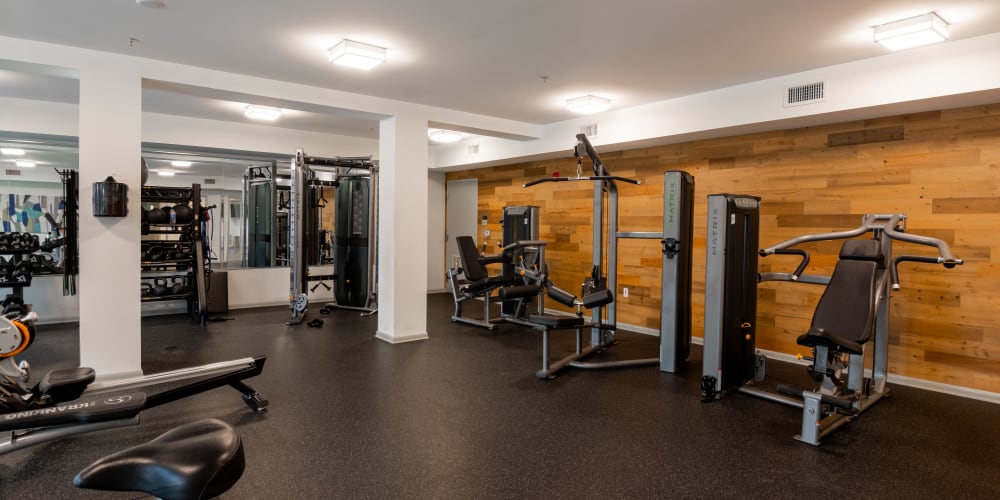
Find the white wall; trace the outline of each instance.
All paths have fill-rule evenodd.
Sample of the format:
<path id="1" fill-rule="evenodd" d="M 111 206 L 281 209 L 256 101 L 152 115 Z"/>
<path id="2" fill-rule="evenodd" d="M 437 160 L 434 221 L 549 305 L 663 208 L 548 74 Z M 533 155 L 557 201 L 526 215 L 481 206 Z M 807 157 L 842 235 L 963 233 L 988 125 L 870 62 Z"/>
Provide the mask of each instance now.
<path id="1" fill-rule="evenodd" d="M 812 125 L 937 109 L 996 103 L 1000 98 L 1000 33 L 893 53 L 880 57 L 832 66 L 630 108 L 620 109 L 546 125 L 538 139 L 521 141 L 488 137 L 481 137 L 433 147 L 434 168 L 498 164 L 549 156 L 556 154 L 568 156 L 582 125 L 598 124 L 598 134 L 590 140 L 595 146 L 660 144 L 757 131 Z M 821 103 L 784 107 L 782 99 L 787 86 L 826 81 L 826 99 Z M 479 144 L 479 155 L 468 154 L 468 145 Z"/>

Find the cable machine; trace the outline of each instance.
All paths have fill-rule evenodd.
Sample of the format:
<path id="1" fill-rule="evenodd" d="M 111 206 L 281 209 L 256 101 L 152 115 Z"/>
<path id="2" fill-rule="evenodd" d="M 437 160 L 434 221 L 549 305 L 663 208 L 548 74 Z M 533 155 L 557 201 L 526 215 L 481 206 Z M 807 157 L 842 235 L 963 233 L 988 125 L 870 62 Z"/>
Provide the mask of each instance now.
<path id="1" fill-rule="evenodd" d="M 335 301 L 324 305 L 325 310 L 336 308 L 359 310 L 367 314 L 376 312 L 377 278 L 377 205 L 378 165 L 371 157 L 345 157 L 325 158 L 308 156 L 299 148 L 291 162 L 288 251 L 291 283 L 289 297 L 292 315 L 287 324 L 299 324 L 303 321 L 308 305 L 308 282 L 333 280 Z M 333 188 L 335 212 L 332 249 L 323 251 L 331 245 L 321 228 L 319 209 L 327 204 L 322 191 L 327 187 Z M 333 260 L 333 274 L 311 274 L 309 267 L 328 263 Z"/>
<path id="2" fill-rule="evenodd" d="M 602 326 L 591 328 L 591 344 L 585 348 L 578 347 L 575 353 L 550 366 L 543 360 L 546 367 L 538 375 L 544 379 L 565 366 L 591 369 L 616 367 L 658 365 L 663 372 L 677 372 L 690 354 L 691 326 L 690 310 L 692 225 L 694 177 L 682 171 L 665 171 L 664 176 L 664 211 L 662 232 L 619 231 L 618 222 L 618 183 L 639 184 L 638 180 L 611 175 L 585 135 L 578 134 L 574 154 L 577 159 L 577 176 L 572 178 L 554 177 L 534 180 L 523 185 L 528 187 L 547 182 L 588 181 L 594 184 L 592 273 L 585 283 L 584 296 L 596 290 L 606 289 L 617 295 L 618 240 L 623 239 L 643 239 L 658 240 L 662 249 L 660 350 L 658 358 L 600 362 L 588 362 L 581 360 L 589 355 L 612 345 L 617 318 L 616 301 L 591 309 L 591 324 Z M 582 161 L 586 156 L 592 163 L 593 175 L 582 177 Z"/>

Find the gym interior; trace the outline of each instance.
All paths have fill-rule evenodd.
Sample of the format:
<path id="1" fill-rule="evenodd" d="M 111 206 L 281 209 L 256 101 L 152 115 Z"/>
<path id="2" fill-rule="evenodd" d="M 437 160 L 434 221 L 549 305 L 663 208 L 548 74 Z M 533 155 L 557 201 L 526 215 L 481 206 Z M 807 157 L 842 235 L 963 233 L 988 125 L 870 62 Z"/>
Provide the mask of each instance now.
<path id="1" fill-rule="evenodd" d="M 1000 5 L 969 1 L 746 2 L 719 7 L 675 1 L 586 5 L 570 2 L 329 2 L 138 0 L 134 3 L 4 2 L 0 7 L 0 299 L 0 498 L 731 498 L 844 494 L 866 498 L 996 498 L 1000 405 L 1000 235 Z"/>

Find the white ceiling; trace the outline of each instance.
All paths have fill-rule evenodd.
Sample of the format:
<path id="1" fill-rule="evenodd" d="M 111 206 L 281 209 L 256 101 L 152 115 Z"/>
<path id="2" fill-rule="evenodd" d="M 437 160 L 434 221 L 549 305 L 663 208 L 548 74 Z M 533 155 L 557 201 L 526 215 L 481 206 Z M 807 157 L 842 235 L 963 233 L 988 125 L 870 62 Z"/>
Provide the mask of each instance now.
<path id="1" fill-rule="evenodd" d="M 591 93 L 609 97 L 617 109 L 886 54 L 885 50 L 871 42 L 871 26 L 935 10 L 952 25 L 952 40 L 1000 31 L 1000 1 L 988 0 L 631 0 L 604 2 L 573 0 L 371 0 L 365 1 L 287 0 L 282 2 L 227 0 L 165 0 L 165 9 L 148 9 L 127 0 L 108 2 L 0 0 L 0 34 L 132 55 L 536 123 L 553 123 L 574 116 L 563 108 L 565 98 Z M 189 89 L 164 89 L 154 82 L 144 90 L 144 110 L 219 119 L 229 116 L 223 108 L 240 101 Z M 280 126 L 374 137 L 377 117 L 332 110 L 305 111 L 301 123 L 294 116 Z M 369 72 L 331 66 L 326 60 L 326 48 L 346 37 L 389 47 L 389 62 Z M 0 73 L 0 96 L 22 92 L 35 98 L 60 100 L 57 89 L 8 82 Z M 329 116 L 343 117 L 344 122 L 332 123 Z"/>

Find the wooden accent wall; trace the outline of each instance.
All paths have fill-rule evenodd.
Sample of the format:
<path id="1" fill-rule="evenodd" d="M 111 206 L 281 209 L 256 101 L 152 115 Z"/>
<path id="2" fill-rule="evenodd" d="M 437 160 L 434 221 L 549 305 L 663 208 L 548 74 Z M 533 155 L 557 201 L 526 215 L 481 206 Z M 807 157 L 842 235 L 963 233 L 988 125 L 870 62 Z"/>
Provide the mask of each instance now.
<path id="1" fill-rule="evenodd" d="M 907 213 L 910 231 L 945 239 L 965 265 L 948 271 L 939 266 L 906 263 L 900 266 L 902 288 L 892 299 L 890 363 L 891 373 L 1000 393 L 1000 108 L 997 104 L 730 137 L 601 154 L 612 174 L 642 179 L 639 186 L 620 184 L 620 226 L 623 231 L 662 231 L 662 172 L 678 168 L 694 175 L 696 184 L 693 307 L 694 336 L 702 336 L 707 194 L 726 192 L 761 196 L 761 246 L 766 246 L 802 234 L 856 228 L 865 213 Z M 522 189 L 523 182 L 558 172 L 563 176 L 575 176 L 576 160 L 568 158 L 447 174 L 448 180 L 479 178 L 479 217 L 488 216 L 492 249 L 499 240 L 502 208 L 508 205 L 541 205 L 541 237 L 549 242 L 547 255 L 553 280 L 563 288 L 576 290 L 590 268 L 592 184 L 580 182 L 548 183 Z M 791 354 L 807 352 L 795 344 L 795 337 L 806 330 L 822 286 L 787 283 L 764 283 L 759 289 L 758 347 Z M 619 322 L 658 329 L 660 300 L 660 247 L 655 241 L 622 241 L 619 258 L 619 287 L 629 287 L 629 298 L 619 298 Z M 840 243 L 813 244 L 814 257 L 808 272 L 830 274 Z M 797 261 L 793 257 L 773 256 L 761 260 L 761 270 L 791 271 Z M 930 249 L 897 243 L 896 252 L 933 253 Z M 567 152 L 574 145 L 574 137 L 566 137 Z"/>

